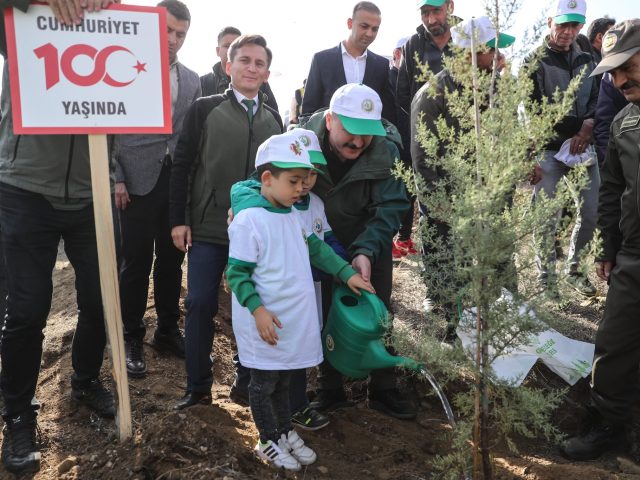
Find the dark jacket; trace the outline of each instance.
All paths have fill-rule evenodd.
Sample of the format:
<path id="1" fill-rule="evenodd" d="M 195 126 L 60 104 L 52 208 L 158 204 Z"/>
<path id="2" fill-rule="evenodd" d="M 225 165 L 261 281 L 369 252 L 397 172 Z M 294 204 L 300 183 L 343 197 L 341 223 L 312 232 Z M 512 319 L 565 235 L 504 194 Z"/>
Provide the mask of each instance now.
<path id="1" fill-rule="evenodd" d="M 230 78 L 222 68 L 221 62 L 217 62 L 213 67 L 211 72 L 200 77 L 202 96 L 207 96 L 219 94 L 223 94 L 230 86 Z M 264 83 L 260 88 L 260 91 L 267 95 L 266 105 L 272 108 L 273 110 L 278 111 L 278 105 L 274 95 L 268 83 Z"/>
<path id="2" fill-rule="evenodd" d="M 599 260 L 606 261 L 615 261 L 617 253 L 621 251 L 634 255 L 640 255 L 640 182 L 638 154 L 638 145 L 640 145 L 640 105 L 628 104 L 613 120 L 606 159 L 601 170 L 601 184 L 599 194 L 598 223 L 603 239 L 603 252 Z"/>
<path id="3" fill-rule="evenodd" d="M 541 46 L 529 55 L 525 61 L 525 65 L 532 69 L 530 73 L 534 86 L 531 96 L 532 100 L 541 102 L 544 97 L 549 101 L 553 101 L 554 92 L 558 89 L 562 92 L 566 91 L 570 81 L 584 71 L 584 76 L 579 88 L 576 92 L 572 108 L 561 121 L 553 127 L 557 135 L 546 145 L 546 149 L 553 150 L 559 150 L 563 142 L 573 137 L 581 128 L 584 120 L 594 118 L 598 92 L 598 86 L 596 80 L 588 76 L 595 67 L 591 54 L 583 52 L 574 41 L 569 52 L 561 52 L 554 49 L 549 45 L 547 36 Z"/>
<path id="4" fill-rule="evenodd" d="M 370 258 L 373 264 L 380 258 L 382 253 L 390 251 L 393 238 L 409 206 L 406 190 L 403 182 L 392 175 L 391 170 L 398 153 L 396 146 L 385 137 L 374 136 L 371 144 L 355 162 L 351 170 L 335 185 L 326 166 L 322 167 L 323 175 L 319 175 L 313 191 L 324 201 L 326 215 L 333 232 L 342 245 L 346 246 L 350 257 L 363 254 Z M 318 112 L 311 117 L 304 127 L 316 133 L 323 151 L 328 152 L 330 148 L 325 123 L 324 112 Z M 396 143 L 400 141 L 396 128 L 389 125 L 390 135 Z M 328 161 L 332 161 L 331 156 L 327 156 Z"/>
<path id="5" fill-rule="evenodd" d="M 437 133 L 436 123 L 442 117 L 448 126 L 456 126 L 457 122 L 447 107 L 446 95 L 460 87 L 454 80 L 447 70 L 443 70 L 436 77 L 436 96 L 430 96 L 429 85 L 423 85 L 414 97 L 411 106 L 411 142 L 410 146 L 414 172 L 422 176 L 428 189 L 432 190 L 436 182 L 444 177 L 445 173 L 441 168 L 429 164 L 426 154 L 420 143 L 416 138 L 418 131 L 418 126 L 421 120 L 430 132 Z M 444 141 L 438 143 L 438 157 L 444 157 L 447 145 Z"/>
<path id="6" fill-rule="evenodd" d="M 176 65 L 178 80 L 178 89 L 177 96 L 172 113 L 172 134 L 137 134 L 117 135 L 115 139 L 114 152 L 116 182 L 124 182 L 130 195 L 147 195 L 156 185 L 162 171 L 164 158 L 167 154 L 173 156 L 184 118 L 189 107 L 200 95 L 200 82 L 197 74 L 179 62 Z"/>
<path id="7" fill-rule="evenodd" d="M 593 134 L 600 166 L 601 166 L 605 159 L 609 137 L 611 124 L 614 118 L 628 103 L 622 92 L 613 85 L 610 74 L 605 74 L 602 79 L 596 108 Z"/>
<path id="8" fill-rule="evenodd" d="M 453 54 L 448 44 L 442 51 L 433 43 L 431 35 L 427 31 L 422 23 L 416 30 L 415 34 L 411 36 L 402 49 L 403 54 L 399 69 L 398 80 L 396 91 L 396 98 L 399 107 L 409 114 L 412 100 L 416 93 L 424 83 L 416 80 L 416 76 L 421 73 L 415 60 L 416 53 L 423 64 L 427 64 L 430 71 L 437 75 L 443 68 L 443 56 L 447 56 Z"/>
<path id="9" fill-rule="evenodd" d="M 308 76 L 303 99 L 302 110 L 302 115 L 310 115 L 323 108 L 328 108 L 333 94 L 337 89 L 347 83 L 343 65 L 341 45 L 314 54 Z M 383 107 L 382 116 L 395 125 L 396 121 L 395 104 L 394 96 L 388 78 L 389 60 L 368 50 L 366 61 L 365 71 L 362 83 L 376 91 L 380 97 Z"/>
<path id="10" fill-rule="evenodd" d="M 9 68 L 6 58 L 6 39 L 4 22 L 0 22 L 0 52 L 5 57 L 0 104 L 2 115 L 0 122 L 0 182 L 32 192 L 44 195 L 56 206 L 69 209 L 66 205 L 84 205 L 91 201 L 92 193 L 87 135 L 15 135 L 13 128 L 13 116 L 10 91 Z M 15 7 L 27 12 L 29 1 L 14 0 L 16 1 L 0 1 L 0 8 Z"/>
<path id="11" fill-rule="evenodd" d="M 230 189 L 233 184 L 248 177 L 253 170 L 258 146 L 271 136 L 282 132 L 282 123 L 278 113 L 265 104 L 264 93 L 251 125 L 243 106 L 238 102 L 231 88 L 223 94 L 199 98 L 193 103 L 187 113 L 175 152 L 171 173 L 170 198 L 170 226 L 190 225 L 194 240 L 228 245 L 227 224 L 227 212 L 230 206 Z"/>

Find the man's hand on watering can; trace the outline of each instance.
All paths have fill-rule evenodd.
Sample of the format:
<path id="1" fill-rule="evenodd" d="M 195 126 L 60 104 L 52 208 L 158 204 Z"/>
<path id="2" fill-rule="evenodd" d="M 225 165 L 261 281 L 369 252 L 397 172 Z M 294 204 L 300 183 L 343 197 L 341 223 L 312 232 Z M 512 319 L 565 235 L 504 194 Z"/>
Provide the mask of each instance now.
<path id="1" fill-rule="evenodd" d="M 348 279 L 347 284 L 352 291 L 358 295 L 360 295 L 360 290 L 365 290 L 371 293 L 375 294 L 375 290 L 372 285 L 369 281 L 365 281 L 363 277 L 359 274 L 356 274 Z"/>
<path id="2" fill-rule="evenodd" d="M 264 306 L 259 306 L 253 313 L 258 331 L 261 338 L 270 345 L 276 345 L 279 338 L 276 332 L 274 325 L 279 328 L 283 328 L 281 323 L 273 313 L 267 310 Z"/>
<path id="3" fill-rule="evenodd" d="M 352 261 L 352 266 L 356 271 L 360 273 L 362 277 L 366 282 L 370 282 L 371 268 L 371 262 L 369 258 L 365 255 L 360 254 L 354 257 Z"/>

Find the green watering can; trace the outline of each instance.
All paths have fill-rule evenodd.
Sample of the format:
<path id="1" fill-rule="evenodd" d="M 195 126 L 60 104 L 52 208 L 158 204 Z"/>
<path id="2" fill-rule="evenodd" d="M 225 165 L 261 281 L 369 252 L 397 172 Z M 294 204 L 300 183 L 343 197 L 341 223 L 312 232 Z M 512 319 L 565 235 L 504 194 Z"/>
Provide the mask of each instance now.
<path id="1" fill-rule="evenodd" d="M 323 331 L 323 346 L 325 358 L 343 375 L 357 379 L 366 378 L 371 370 L 393 367 L 403 367 L 419 371 L 420 365 L 413 360 L 405 357 L 391 355 L 386 349 L 383 342 L 384 336 L 389 327 L 389 315 L 383 302 L 375 295 L 363 290 L 360 296 L 355 295 L 345 284 L 335 288 L 326 326 Z"/>
<path id="2" fill-rule="evenodd" d="M 382 301 L 375 295 L 363 290 L 360 296 L 356 295 L 345 285 L 335 287 L 327 322 L 322 334 L 324 356 L 334 368 L 344 375 L 355 379 L 366 378 L 371 370 L 393 367 L 404 367 L 414 371 L 426 378 L 437 393 L 450 424 L 455 427 L 455 418 L 450 405 L 441 387 L 431 373 L 421 364 L 410 358 L 392 355 L 386 350 L 383 340 L 390 325 L 389 315 Z"/>

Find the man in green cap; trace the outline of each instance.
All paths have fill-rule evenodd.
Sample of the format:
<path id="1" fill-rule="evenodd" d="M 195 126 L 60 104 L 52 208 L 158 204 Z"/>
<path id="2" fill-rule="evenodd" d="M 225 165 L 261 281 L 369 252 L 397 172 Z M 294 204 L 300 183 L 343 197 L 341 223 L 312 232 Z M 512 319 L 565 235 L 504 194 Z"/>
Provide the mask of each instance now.
<path id="1" fill-rule="evenodd" d="M 398 152 L 395 144 L 387 139 L 389 134 L 400 144 L 399 134 L 391 124 L 386 130 L 382 121 L 382 103 L 378 94 L 366 85 L 351 83 L 337 89 L 331 98 L 329 110 L 316 112 L 304 126 L 316 134 L 327 163 L 313 190 L 324 202 L 326 216 L 336 238 L 346 248 L 353 267 L 372 283 L 379 298 L 390 309 L 393 268 L 391 250 L 392 240 L 409 205 L 404 183 L 392 175 L 391 170 Z M 369 406 L 397 418 L 409 419 L 416 416 L 416 407 L 397 390 L 395 368 L 372 371 L 368 388 Z M 342 376 L 325 361 L 320 368 L 318 395 L 311 404 L 312 408 L 324 411 L 349 405 L 343 387 Z M 332 282 L 323 282 L 323 317 L 328 312 L 331 295 Z"/>
<path id="2" fill-rule="evenodd" d="M 424 83 L 415 78 L 422 73 L 415 59 L 416 53 L 421 63 L 427 66 L 435 75 L 443 69 L 443 56 L 452 54 L 449 45 L 451 40 L 450 19 L 454 9 L 454 0 L 419 0 L 418 5 L 423 23 L 417 27 L 415 34 L 411 36 L 402 49 L 402 58 L 399 70 L 396 92 L 397 104 L 408 116 L 410 112 L 411 102 L 415 94 Z"/>
<path id="3" fill-rule="evenodd" d="M 586 20 L 586 0 L 558 0 L 548 18 L 549 34 L 540 47 L 532 52 L 526 61 L 533 84 L 532 100 L 554 102 L 556 91 L 565 92 L 573 78 L 583 75 L 570 110 L 554 127 L 555 136 L 544 147 L 544 153 L 536 170 L 534 195 L 536 199 L 543 191 L 547 198 L 554 198 L 557 186 L 572 169 L 556 157 L 563 145 L 567 143 L 571 155 L 582 155 L 593 142 L 592 133 L 599 86 L 595 79 L 589 76 L 593 68 L 593 61 L 590 53 L 583 52 L 576 43 L 576 39 Z M 578 218 L 572 233 L 566 270 L 566 279 L 569 286 L 584 296 L 595 296 L 596 289 L 579 269 L 580 254 L 592 239 L 596 224 L 599 179 L 598 166 L 594 164 L 587 167 L 587 183 L 577 196 Z M 553 248 L 549 254 L 540 254 L 538 260 L 539 285 L 553 295 L 557 294 L 556 252 Z M 554 238 L 556 230 L 556 224 L 544 229 L 543 235 Z"/>
<path id="4" fill-rule="evenodd" d="M 447 97 L 454 92 L 461 91 L 465 87 L 445 68 L 435 78 L 437 95 L 432 95 L 428 84 L 420 88 L 414 97 L 411 106 L 411 153 L 414 171 L 425 181 L 428 193 L 447 176 L 440 167 L 434 167 L 421 143 L 417 138 L 419 126 L 422 122 L 430 132 L 438 138 L 438 122 L 443 118 L 449 127 L 455 127 L 456 131 L 460 131 L 457 119 L 450 113 Z M 507 47 L 514 43 L 515 38 L 504 33 L 497 33 L 489 18 L 484 16 L 459 23 L 452 28 L 452 44 L 459 48 L 467 49 L 468 60 L 471 65 L 471 37 L 474 30 L 480 47 L 477 53 L 477 63 L 479 70 L 485 74 L 491 74 L 494 57 L 498 56 L 497 70 L 504 68 L 504 57 L 499 49 Z M 441 258 L 436 259 L 426 254 L 423 258 L 428 282 L 453 285 L 451 274 L 454 270 L 453 261 L 448 262 Z M 448 325 L 444 338 L 444 342 L 451 343 L 455 340 L 456 317 L 454 303 L 444 297 L 436 291 L 429 291 L 430 299 L 435 303 L 434 307 L 442 313 Z M 421 221 L 426 221 L 430 227 L 434 227 L 439 244 L 449 245 L 450 225 L 436 218 L 422 206 L 424 216 Z M 446 156 L 447 142 L 443 139 L 439 144 L 437 157 Z M 424 241 L 424 246 L 427 251 L 433 250 L 436 246 Z"/>
<path id="5" fill-rule="evenodd" d="M 640 184 L 638 180 L 638 146 L 640 142 L 640 19 L 632 19 L 614 26 L 604 35 L 602 50 L 603 58 L 591 76 L 609 71 L 615 87 L 621 90 L 629 104 L 619 112 L 612 123 L 606 158 L 601 171 L 602 178 L 599 195 L 598 224 L 603 240 L 603 249 L 597 264 L 597 275 L 608 282 L 609 286 L 603 319 L 599 326 L 595 342 L 595 353 L 592 372 L 590 403 L 587 407 L 588 415 L 581 435 L 569 439 L 563 446 L 563 453 L 573 460 L 592 460 L 609 451 L 627 448 L 625 425 L 632 425 L 631 416 L 637 398 L 640 357 L 640 298 L 637 294 L 640 290 L 640 217 L 638 211 L 638 200 L 640 196 Z"/>

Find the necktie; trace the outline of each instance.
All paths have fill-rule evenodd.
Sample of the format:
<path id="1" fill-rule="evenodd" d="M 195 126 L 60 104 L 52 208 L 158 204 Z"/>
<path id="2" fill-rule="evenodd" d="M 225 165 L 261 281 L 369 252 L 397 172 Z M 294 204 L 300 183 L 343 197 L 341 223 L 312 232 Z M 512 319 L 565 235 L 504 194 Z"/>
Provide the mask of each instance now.
<path id="1" fill-rule="evenodd" d="M 251 99 L 246 99 L 246 98 L 242 100 L 242 102 L 247 108 L 247 114 L 249 121 L 250 124 L 252 124 L 254 115 L 254 111 L 253 108 L 255 104 L 255 101 Z"/>

